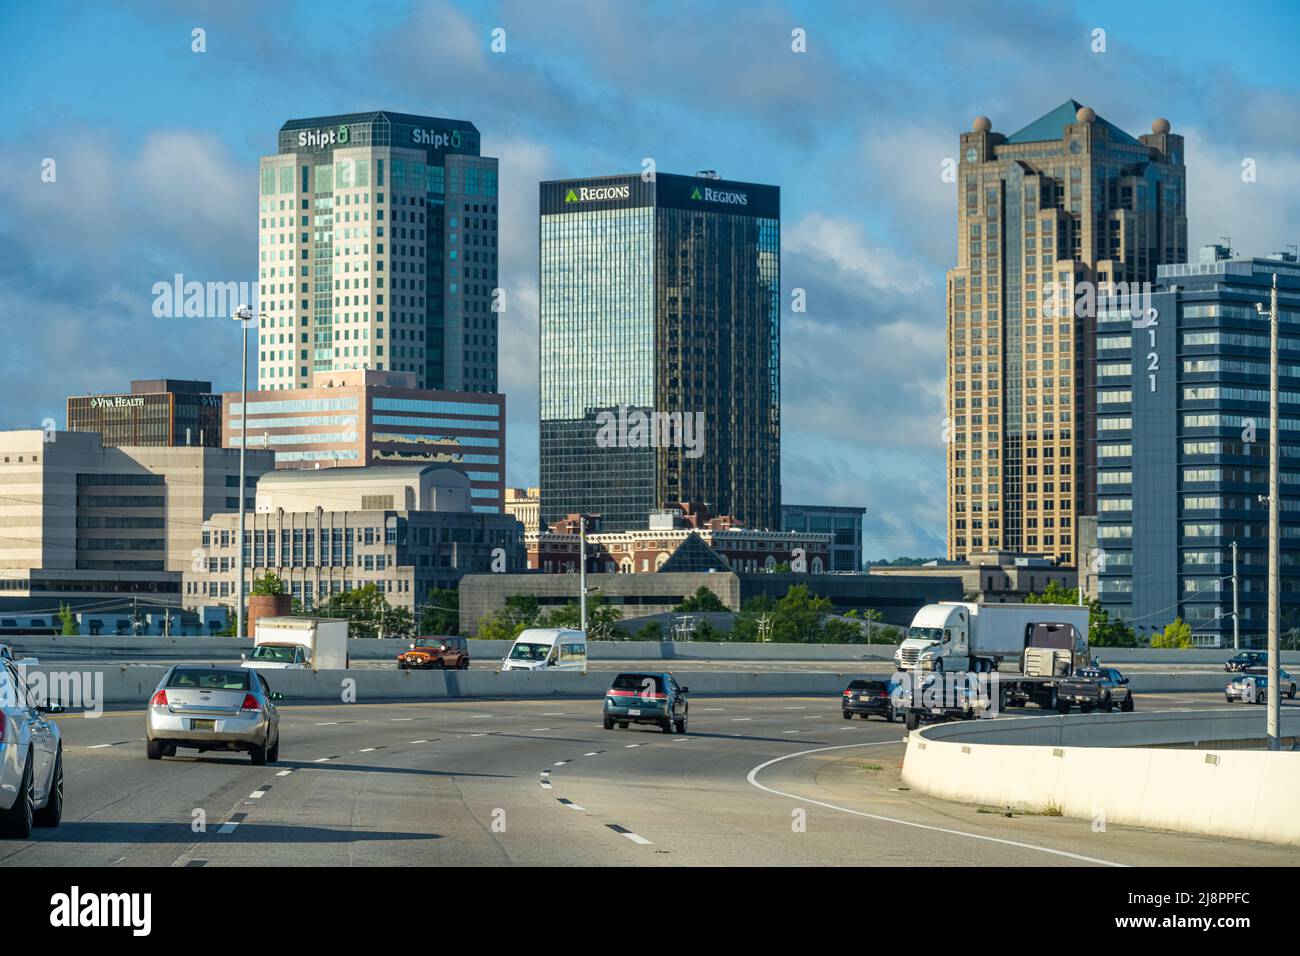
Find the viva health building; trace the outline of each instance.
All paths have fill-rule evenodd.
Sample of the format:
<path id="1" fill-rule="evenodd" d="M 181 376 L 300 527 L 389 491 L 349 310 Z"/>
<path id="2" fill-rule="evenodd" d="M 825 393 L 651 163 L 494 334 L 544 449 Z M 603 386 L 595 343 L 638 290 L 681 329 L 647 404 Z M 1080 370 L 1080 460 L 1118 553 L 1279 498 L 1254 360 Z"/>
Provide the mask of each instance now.
<path id="1" fill-rule="evenodd" d="M 491 307 L 497 280 L 497 159 L 480 156 L 480 134 L 470 122 L 381 111 L 291 120 L 280 129 L 276 154 L 260 158 L 259 306 L 263 315 L 257 337 L 259 390 L 310 388 L 332 372 L 356 369 L 412 373 L 416 388 L 479 392 L 497 391 L 497 322 Z"/>
<path id="2" fill-rule="evenodd" d="M 780 280 L 779 187 L 717 179 L 712 173 L 692 177 L 660 173 L 650 182 L 635 174 L 540 183 L 540 514 L 542 528 L 573 513 L 600 514 L 605 532 L 646 528 L 649 514 L 676 502 L 698 501 L 752 529 L 780 528 L 779 408 Z"/>

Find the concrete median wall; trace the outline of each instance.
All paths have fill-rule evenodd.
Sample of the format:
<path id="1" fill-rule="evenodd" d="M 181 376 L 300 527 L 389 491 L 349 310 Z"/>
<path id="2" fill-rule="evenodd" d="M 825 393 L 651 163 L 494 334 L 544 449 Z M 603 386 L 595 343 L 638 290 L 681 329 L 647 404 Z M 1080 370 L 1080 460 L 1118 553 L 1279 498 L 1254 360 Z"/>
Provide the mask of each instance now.
<path id="1" fill-rule="evenodd" d="M 910 734 L 901 778 L 914 791 L 961 802 L 1039 810 L 1051 807 L 1068 816 L 1121 824 L 1300 846 L 1300 815 L 1295 812 L 1295 795 L 1300 792 L 1300 752 L 1233 749 L 1245 741 L 1261 741 L 1266 733 L 1264 708 L 1245 705 L 1233 710 L 1147 714 L 1105 714 L 940 724 Z M 1282 732 L 1292 743 L 1300 732 L 1300 712 L 1283 711 Z M 1171 746 L 1199 744 L 1201 749 Z"/>
<path id="2" fill-rule="evenodd" d="M 523 671 L 501 672 L 484 668 L 465 671 L 409 671 L 362 669 L 342 670 L 279 670 L 262 672 L 273 690 L 286 695 L 286 703 L 314 701 L 342 702 L 346 691 L 355 702 L 471 698 L 524 699 L 554 697 L 600 699 L 610 684 L 611 674 L 565 672 L 535 673 Z M 103 688 L 93 696 L 101 704 L 145 704 L 168 668 L 161 666 L 124 664 L 60 670 L 56 665 L 41 665 L 28 670 L 29 682 L 35 677 L 52 690 L 51 697 L 81 710 L 90 695 L 81 688 Z M 848 676 L 835 673 L 729 673 L 674 671 L 677 680 L 695 696 L 836 696 L 841 692 Z"/>

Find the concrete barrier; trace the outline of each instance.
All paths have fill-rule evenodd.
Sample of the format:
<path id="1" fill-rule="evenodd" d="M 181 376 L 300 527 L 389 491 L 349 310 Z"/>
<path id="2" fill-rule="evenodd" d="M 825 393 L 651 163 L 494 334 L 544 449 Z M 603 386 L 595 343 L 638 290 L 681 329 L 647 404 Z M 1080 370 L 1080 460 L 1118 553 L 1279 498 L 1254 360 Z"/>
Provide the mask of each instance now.
<path id="1" fill-rule="evenodd" d="M 902 774 L 903 782 L 915 791 L 962 802 L 1036 810 L 1052 809 L 1068 816 L 1121 824 L 1300 846 L 1300 815 L 1295 813 L 1295 794 L 1300 791 L 1300 753 L 1234 749 L 1246 741 L 1263 741 L 1266 716 L 1262 707 L 1243 705 L 1233 710 L 1148 714 L 1104 714 L 991 720 L 936 725 L 910 734 Z M 1292 744 L 1300 733 L 1300 711 L 1284 711 L 1282 731 Z"/>
<path id="2" fill-rule="evenodd" d="M 362 669 L 340 670 L 268 670 L 262 672 L 272 689 L 286 695 L 286 702 L 344 701 L 345 694 L 355 702 L 471 698 L 526 699 L 552 697 L 601 699 L 612 678 L 609 673 L 498 671 L 484 668 L 465 671 L 409 671 Z M 70 695 L 71 688 L 103 688 L 93 696 L 101 704 L 145 703 L 166 672 L 165 666 L 125 664 L 103 665 L 64 670 L 53 664 L 42 664 L 28 670 L 29 682 L 36 676 L 46 687 L 66 689 L 50 696 L 70 705 L 85 700 L 85 696 Z M 838 696 L 852 675 L 823 672 L 752 673 L 742 672 L 695 672 L 674 670 L 677 680 L 695 696 Z"/>

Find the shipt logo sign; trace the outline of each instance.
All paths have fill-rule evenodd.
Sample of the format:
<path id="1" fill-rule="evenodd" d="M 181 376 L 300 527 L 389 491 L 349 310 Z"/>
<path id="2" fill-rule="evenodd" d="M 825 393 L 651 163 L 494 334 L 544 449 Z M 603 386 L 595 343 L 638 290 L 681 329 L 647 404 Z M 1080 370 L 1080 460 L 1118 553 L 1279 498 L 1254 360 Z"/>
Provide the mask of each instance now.
<path id="1" fill-rule="evenodd" d="M 567 192 L 564 200 L 566 204 L 591 201 L 626 199 L 630 197 L 630 185 L 619 185 L 596 187 L 580 187 L 570 188 Z"/>
<path id="2" fill-rule="evenodd" d="M 694 201 L 702 201 L 732 205 L 746 206 L 748 202 L 748 197 L 746 193 L 741 192 L 717 190 L 707 186 L 703 187 L 696 186 L 692 191 L 690 197 Z"/>
<path id="3" fill-rule="evenodd" d="M 345 125 L 341 125 L 337 129 L 321 130 L 309 130 L 299 131 L 298 144 L 300 148 L 310 147 L 315 148 L 323 148 L 338 145 L 346 145 L 349 140 L 349 128 Z"/>

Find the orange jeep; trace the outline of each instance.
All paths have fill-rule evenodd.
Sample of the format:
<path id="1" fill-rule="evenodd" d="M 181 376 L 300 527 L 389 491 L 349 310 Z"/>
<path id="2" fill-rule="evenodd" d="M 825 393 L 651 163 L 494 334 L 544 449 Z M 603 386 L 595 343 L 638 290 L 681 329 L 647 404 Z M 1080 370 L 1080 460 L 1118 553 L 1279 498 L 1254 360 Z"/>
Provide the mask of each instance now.
<path id="1" fill-rule="evenodd" d="M 470 659 L 466 638 L 450 636 L 448 637 L 419 637 L 410 646 L 409 650 L 397 656 L 398 669 L 469 669 Z"/>

